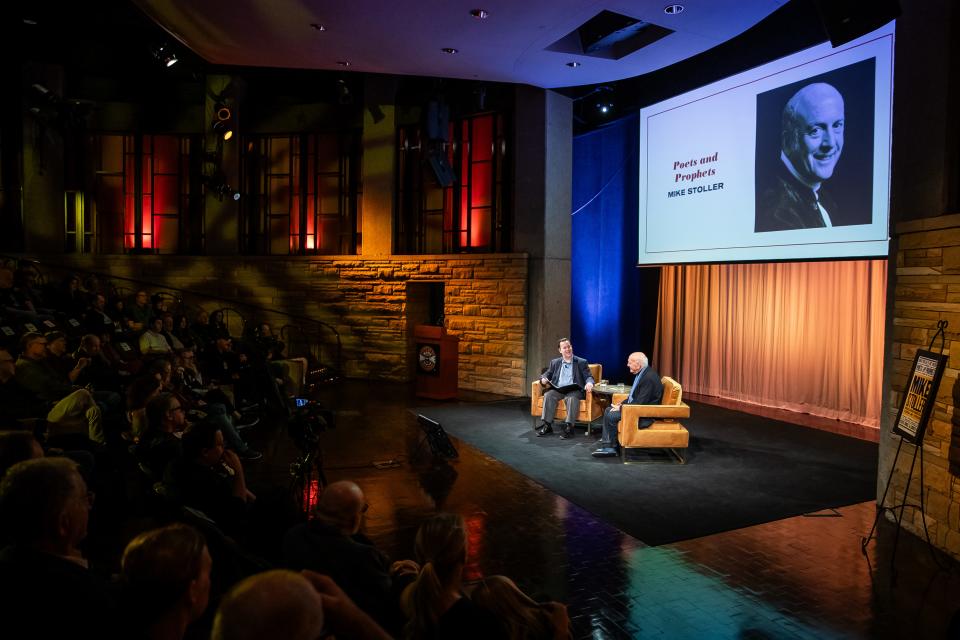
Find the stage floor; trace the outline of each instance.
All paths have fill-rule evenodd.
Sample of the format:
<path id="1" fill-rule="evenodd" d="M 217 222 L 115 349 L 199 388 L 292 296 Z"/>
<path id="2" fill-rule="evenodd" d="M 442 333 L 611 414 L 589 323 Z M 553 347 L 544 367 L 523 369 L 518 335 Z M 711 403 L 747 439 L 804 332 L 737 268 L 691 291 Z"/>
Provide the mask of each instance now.
<path id="1" fill-rule="evenodd" d="M 856 638 L 941 637 L 960 600 L 959 564 L 937 553 L 938 561 L 953 571 L 939 571 L 924 543 L 906 532 L 900 536 L 896 558 L 897 586 L 891 587 L 892 525 L 881 521 L 878 538 L 861 554 L 861 538 L 869 532 L 875 514 L 872 501 L 651 548 L 475 447 L 454 438 L 460 456 L 449 464 L 435 461 L 424 444 L 412 460 L 422 433 L 411 408 L 450 405 L 414 398 L 411 385 L 350 381 L 322 390 L 317 397 L 338 410 L 338 428 L 322 434 L 328 480 L 350 479 L 362 485 L 370 505 L 365 524 L 367 534 L 394 559 L 411 557 L 418 522 L 440 510 L 464 514 L 471 530 L 470 575 L 506 574 L 537 599 L 554 599 L 568 603 L 574 638 Z M 254 482 L 285 483 L 295 450 L 283 433 L 254 428 L 249 438 L 267 454 L 251 478 Z M 463 394 L 460 402 L 489 402 L 499 398 L 488 394 Z"/>

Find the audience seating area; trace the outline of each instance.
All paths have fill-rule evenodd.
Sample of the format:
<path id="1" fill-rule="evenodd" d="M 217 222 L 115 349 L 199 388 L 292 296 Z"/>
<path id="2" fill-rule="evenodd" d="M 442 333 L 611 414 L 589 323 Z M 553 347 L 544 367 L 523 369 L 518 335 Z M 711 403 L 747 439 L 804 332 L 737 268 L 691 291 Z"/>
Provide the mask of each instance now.
<path id="1" fill-rule="evenodd" d="M 95 278 L 69 275 L 59 284 L 47 283 L 34 263 L 0 264 L 0 617 L 5 637 L 250 637 L 249 628 L 273 617 L 272 606 L 288 610 L 291 600 L 274 595 L 307 589 L 317 607 L 322 593 L 325 619 L 315 619 L 311 637 L 332 633 L 341 638 L 434 637 L 445 607 L 430 584 L 420 589 L 420 564 L 439 561 L 431 548 L 417 548 L 416 558 L 393 563 L 358 531 L 367 506 L 361 489 L 345 481 L 324 487 L 319 446 L 310 422 L 334 417 L 315 402 L 292 402 L 307 391 L 305 373 L 318 364 L 292 355 L 267 322 L 246 318 L 234 306 L 187 307 L 177 293 L 113 285 Z M 262 455 L 248 446 L 243 434 L 262 422 L 305 454 L 298 464 L 321 484 L 247 485 L 247 471 Z M 505 637 L 502 601 L 532 602 L 506 579 L 491 583 L 466 619 L 460 606 L 453 623 L 486 630 L 484 637 Z M 423 524 L 426 534 L 461 545 L 459 552 L 447 553 L 444 588 L 460 594 L 467 532 L 463 517 L 442 516 Z M 537 624 L 542 637 L 564 637 L 569 621 L 560 603 L 535 603 L 531 611 L 506 610 L 508 615 Z M 269 637 L 297 637 L 274 627 Z M 596 418 L 588 401 L 580 415 Z"/>

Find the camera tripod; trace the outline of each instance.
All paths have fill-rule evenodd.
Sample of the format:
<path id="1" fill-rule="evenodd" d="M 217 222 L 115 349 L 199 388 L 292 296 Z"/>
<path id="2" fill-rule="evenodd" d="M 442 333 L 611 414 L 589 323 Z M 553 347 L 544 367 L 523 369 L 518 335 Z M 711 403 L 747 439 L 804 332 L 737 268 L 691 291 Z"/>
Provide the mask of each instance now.
<path id="1" fill-rule="evenodd" d="M 289 471 L 291 477 L 290 492 L 296 504 L 306 516 L 310 517 L 327 483 L 323 467 L 323 451 L 317 443 L 313 448 L 294 460 L 290 465 Z"/>

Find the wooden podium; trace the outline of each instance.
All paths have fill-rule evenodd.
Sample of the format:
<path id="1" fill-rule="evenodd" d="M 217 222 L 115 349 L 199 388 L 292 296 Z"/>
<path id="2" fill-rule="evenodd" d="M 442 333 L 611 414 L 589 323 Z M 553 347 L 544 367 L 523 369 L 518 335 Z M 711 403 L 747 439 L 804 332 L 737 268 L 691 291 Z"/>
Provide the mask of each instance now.
<path id="1" fill-rule="evenodd" d="M 458 336 L 447 334 L 445 327 L 432 325 L 415 325 L 414 332 L 417 362 L 416 367 L 416 396 L 434 399 L 452 399 L 457 397 L 458 389 Z"/>

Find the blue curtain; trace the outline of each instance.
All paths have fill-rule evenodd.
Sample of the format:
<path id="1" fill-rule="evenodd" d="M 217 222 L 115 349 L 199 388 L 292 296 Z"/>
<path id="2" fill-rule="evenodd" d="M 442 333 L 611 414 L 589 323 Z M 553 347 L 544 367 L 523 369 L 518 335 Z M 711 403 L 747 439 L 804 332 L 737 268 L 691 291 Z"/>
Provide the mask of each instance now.
<path id="1" fill-rule="evenodd" d="M 573 141 L 571 338 L 577 355 L 603 365 L 603 377 L 613 381 L 627 381 L 626 357 L 631 351 L 649 349 L 652 345 L 642 344 L 643 326 L 650 322 L 648 317 L 641 317 L 644 281 L 649 285 L 650 277 L 642 275 L 637 267 L 638 231 L 638 116 L 634 114 L 613 123 L 602 129 L 576 137 Z M 645 315 L 656 314 L 655 304 Z"/>

